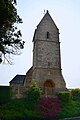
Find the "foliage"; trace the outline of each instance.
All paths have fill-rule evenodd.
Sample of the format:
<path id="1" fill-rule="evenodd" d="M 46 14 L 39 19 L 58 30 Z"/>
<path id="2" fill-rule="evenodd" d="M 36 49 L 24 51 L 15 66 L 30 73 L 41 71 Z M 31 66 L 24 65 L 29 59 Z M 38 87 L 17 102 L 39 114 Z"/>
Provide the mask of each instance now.
<path id="1" fill-rule="evenodd" d="M 72 99 L 75 100 L 80 100 L 80 89 L 78 88 L 74 89 L 71 90 Z"/>
<path id="2" fill-rule="evenodd" d="M 10 87 L 8 86 L 0 86 L 0 104 L 8 103 L 9 102 L 11 98 L 10 93 Z"/>
<path id="3" fill-rule="evenodd" d="M 38 101 L 37 107 L 41 114 L 45 117 L 52 117 L 57 116 L 61 109 L 60 108 L 60 101 L 56 98 L 50 98 L 46 97 L 48 98 L 43 98 Z"/>
<path id="4" fill-rule="evenodd" d="M 36 83 L 34 82 L 32 82 L 28 90 L 28 99 L 32 101 L 37 101 L 40 97 L 40 89 Z"/>
<path id="5" fill-rule="evenodd" d="M 28 101 L 25 100 L 27 99 L 16 99 L 14 100 L 13 100 L 6 104 L 0 105 L 0 119 L 3 120 L 19 120 L 17 119 L 22 120 L 24 119 L 25 120 L 38 120 L 36 119 L 40 118 L 40 115 L 37 111 L 33 110 L 28 110 L 27 107 Z"/>
<path id="6" fill-rule="evenodd" d="M 71 93 L 69 92 L 59 92 L 58 94 L 58 98 L 63 102 L 69 102 L 71 99 Z"/>
<path id="7" fill-rule="evenodd" d="M 64 118 L 75 117 L 80 116 L 80 90 L 79 89 L 75 89 L 71 91 L 71 96 L 73 96 L 69 98 L 71 99 L 67 101 L 69 102 L 66 101 L 61 103 L 61 112 L 59 114 L 59 118 Z M 67 99 L 66 98 L 66 100 L 67 100 Z"/>
<path id="8" fill-rule="evenodd" d="M 76 102 L 78 101 L 74 101 L 72 100 L 70 101 L 67 103 L 68 102 L 64 103 L 62 101 L 61 106 L 61 111 L 58 116 L 60 118 L 67 118 L 80 116 L 80 101 Z"/>
<path id="9" fill-rule="evenodd" d="M 38 108 L 38 105 L 40 105 L 38 101 L 37 104 L 37 108 L 35 109 L 30 110 L 28 109 L 29 105 L 28 103 L 28 99 L 24 99 L 26 98 L 22 99 L 18 99 L 12 100 L 5 104 L 1 104 L 3 105 L 0 104 L 0 117 L 2 120 L 19 120 L 17 119 L 22 120 L 42 120 L 46 119 L 47 120 L 52 120 L 55 119 L 56 120 L 54 116 L 51 118 L 49 115 L 49 119 L 47 118 L 43 118 L 45 117 L 41 116 L 39 112 L 43 113 L 42 112 L 40 109 L 36 109 Z M 59 106 L 60 110 L 60 111 L 57 116 L 59 119 L 64 118 L 72 117 L 76 116 L 75 117 L 80 115 L 80 100 L 74 101 L 72 100 L 67 103 L 63 102 L 61 102 L 59 103 L 60 107 Z M 44 101 L 44 105 L 45 103 L 47 101 Z M 52 109 L 52 106 L 49 108 Z M 51 101 L 50 104 L 52 103 Z"/>
<path id="10" fill-rule="evenodd" d="M 3 55 L 5 60 L 6 58 L 7 62 L 10 62 L 8 56 L 6 55 L 13 54 L 15 55 L 20 54 L 20 48 L 21 50 L 24 46 L 24 40 L 23 42 L 21 38 L 22 36 L 20 29 L 19 31 L 16 25 L 23 22 L 22 21 L 22 20 L 17 13 L 17 10 L 15 6 L 16 4 L 16 0 L 0 0 L 0 62 L 4 61 L 3 60 Z"/>
<path id="11" fill-rule="evenodd" d="M 37 101 L 39 100 L 40 96 L 40 89 L 35 82 L 32 82 L 30 88 L 29 86 L 27 98 L 30 106 L 29 105 L 29 109 L 33 109 Z"/>

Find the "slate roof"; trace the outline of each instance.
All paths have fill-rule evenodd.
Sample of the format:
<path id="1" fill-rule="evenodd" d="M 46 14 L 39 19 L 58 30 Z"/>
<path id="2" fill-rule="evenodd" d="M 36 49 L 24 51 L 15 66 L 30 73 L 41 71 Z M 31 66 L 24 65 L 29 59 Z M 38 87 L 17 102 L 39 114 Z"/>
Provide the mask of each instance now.
<path id="1" fill-rule="evenodd" d="M 17 75 L 8 83 L 12 84 L 10 83 L 19 84 L 23 84 L 25 79 L 26 75 Z"/>

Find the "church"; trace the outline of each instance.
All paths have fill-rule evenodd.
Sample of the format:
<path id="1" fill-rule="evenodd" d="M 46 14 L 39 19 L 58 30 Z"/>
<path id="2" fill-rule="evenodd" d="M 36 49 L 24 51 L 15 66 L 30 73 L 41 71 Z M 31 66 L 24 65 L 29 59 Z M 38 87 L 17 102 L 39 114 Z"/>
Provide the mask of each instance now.
<path id="1" fill-rule="evenodd" d="M 39 23 L 36 28 L 34 33 L 33 40 L 33 64 L 31 68 L 27 71 L 26 75 L 17 75 L 9 82 L 11 87 L 12 87 L 12 97 L 15 98 L 20 98 L 25 97 L 26 92 L 31 84 L 31 81 L 35 81 L 40 88 L 42 92 L 41 91 L 41 96 L 43 97 L 45 96 L 50 97 L 54 97 L 58 92 L 62 91 L 66 91 L 66 84 L 62 74 L 61 63 L 60 45 L 59 36 L 59 30 L 56 25 L 54 21 L 50 15 L 48 9 L 44 16 Z"/>

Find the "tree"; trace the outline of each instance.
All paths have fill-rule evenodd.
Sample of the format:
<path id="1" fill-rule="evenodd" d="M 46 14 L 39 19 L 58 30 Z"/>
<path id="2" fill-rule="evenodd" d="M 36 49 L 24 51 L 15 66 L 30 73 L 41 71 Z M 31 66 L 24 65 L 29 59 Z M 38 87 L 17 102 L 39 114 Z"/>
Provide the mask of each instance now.
<path id="1" fill-rule="evenodd" d="M 24 48 L 24 40 L 23 42 L 21 38 L 22 36 L 20 29 L 19 31 L 16 25 L 23 22 L 22 21 L 22 20 L 17 13 L 17 10 L 15 6 L 16 6 L 16 0 L 0 0 L 0 62 L 2 63 L 4 60 L 5 58 L 9 64 L 10 62 L 7 56 L 8 55 L 12 54 L 16 55 L 20 54 L 20 50 Z"/>

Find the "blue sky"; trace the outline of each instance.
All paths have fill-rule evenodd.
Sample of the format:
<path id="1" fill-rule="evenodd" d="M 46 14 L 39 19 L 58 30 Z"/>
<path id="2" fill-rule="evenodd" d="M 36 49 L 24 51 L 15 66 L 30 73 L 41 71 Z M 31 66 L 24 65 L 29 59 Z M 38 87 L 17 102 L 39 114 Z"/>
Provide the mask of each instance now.
<path id="1" fill-rule="evenodd" d="M 24 23 L 19 26 L 19 29 L 21 29 L 23 35 L 22 39 L 26 42 L 24 50 L 22 50 L 22 54 L 18 56 L 11 56 L 13 59 L 14 65 L 5 64 L 1 64 L 0 67 L 0 85 L 9 85 L 9 81 L 17 74 L 26 74 L 27 70 L 32 66 L 32 56 L 33 44 L 32 42 L 34 31 L 37 25 L 40 21 L 44 15 L 44 10 L 49 10 L 49 12 L 56 24 L 59 29 L 60 34 L 61 50 L 61 56 L 62 72 L 68 88 L 80 88 L 80 53 L 79 55 L 80 49 L 80 0 L 39 0 L 17 0 L 18 4 L 17 6 L 18 12 L 18 13 L 22 18 Z"/>

